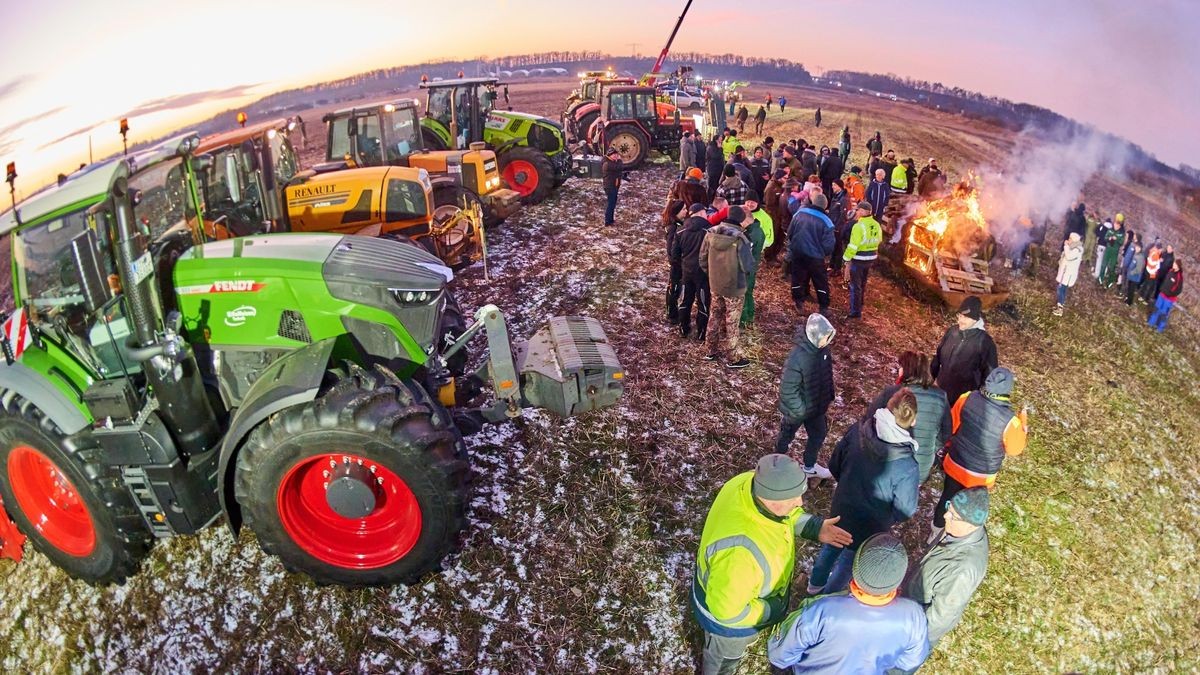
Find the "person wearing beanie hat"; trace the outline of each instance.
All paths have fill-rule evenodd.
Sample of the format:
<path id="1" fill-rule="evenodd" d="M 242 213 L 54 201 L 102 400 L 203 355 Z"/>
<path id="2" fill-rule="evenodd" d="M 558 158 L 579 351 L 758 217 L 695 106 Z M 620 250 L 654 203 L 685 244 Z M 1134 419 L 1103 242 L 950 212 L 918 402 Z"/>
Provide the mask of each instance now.
<path id="1" fill-rule="evenodd" d="M 802 457 L 805 472 L 811 477 L 823 480 L 833 477 L 828 469 L 817 463 L 819 452 L 828 434 L 828 421 L 827 410 L 834 397 L 833 359 L 829 345 L 837 332 L 823 315 L 814 312 L 795 333 L 794 346 L 784 363 L 780 384 L 780 397 L 778 407 L 782 415 L 780 431 L 775 444 L 775 453 L 788 454 L 791 443 L 802 426 L 806 432 L 806 442 Z"/>
<path id="2" fill-rule="evenodd" d="M 815 292 L 819 312 L 826 315 L 830 302 L 830 291 L 826 266 L 826 259 L 833 251 L 835 239 L 833 222 L 823 210 L 829 204 L 823 194 L 812 197 L 810 205 L 797 210 L 791 219 L 788 229 L 789 268 L 791 284 L 791 297 L 800 316 L 805 315 L 804 303 L 809 294 L 810 282 Z"/>
<path id="3" fill-rule="evenodd" d="M 709 315 L 710 300 L 708 276 L 700 266 L 700 251 L 710 226 L 704 204 L 696 203 L 689 208 L 689 215 L 675 238 L 671 253 L 672 265 L 677 265 L 681 268 L 682 289 L 682 299 L 678 314 L 679 318 L 679 330 L 682 337 L 686 338 L 691 336 L 692 318 L 692 306 L 696 306 L 695 322 L 697 339 L 703 341 L 706 335 Z"/>
<path id="4" fill-rule="evenodd" d="M 955 494 L 947 508 L 945 533 L 922 558 L 902 593 L 923 606 L 928 623 L 928 639 L 932 649 L 942 637 L 952 630 L 961 619 L 966 607 L 986 575 L 990 548 L 985 526 L 989 511 L 990 493 L 985 487 L 973 487 Z"/>
<path id="5" fill-rule="evenodd" d="M 715 195 L 725 198 L 731 206 L 738 206 L 742 205 L 749 187 L 739 174 L 737 168 L 742 166 L 733 162 L 726 164 L 722 172 L 723 177 Z"/>
<path id="6" fill-rule="evenodd" d="M 708 351 L 707 359 L 715 361 L 724 356 L 727 367 L 735 369 L 746 368 L 750 362 L 741 357 L 738 349 L 741 314 L 750 274 L 756 270 L 751 243 L 744 230 L 753 220 L 742 206 L 730 206 L 724 220 L 710 229 L 702 242 L 699 257 L 701 269 L 708 275 L 711 298 L 710 321 L 706 336 Z"/>
<path id="7" fill-rule="evenodd" d="M 1012 371 L 1005 367 L 997 367 L 989 373 L 981 389 L 963 394 L 951 408 L 952 427 L 953 431 L 943 463 L 945 477 L 942 495 L 935 507 L 933 539 L 940 535 L 939 529 L 945 527 L 946 505 L 961 491 L 974 487 L 992 488 L 1005 457 L 1020 455 L 1026 447 L 1028 423 L 1026 412 L 1014 413 L 1010 399 L 1016 381 Z"/>
<path id="8" fill-rule="evenodd" d="M 754 262 L 754 270 L 748 275 L 747 286 L 740 318 L 740 328 L 745 329 L 753 323 L 755 316 L 755 307 L 754 292 L 756 284 L 757 273 L 765 247 L 773 243 L 774 237 L 773 225 L 771 219 L 761 207 L 759 194 L 752 190 L 747 193 L 744 206 L 749 221 L 744 228 L 744 232 L 751 243 L 752 255 Z"/>
<path id="9" fill-rule="evenodd" d="M 844 268 L 844 279 L 849 282 L 849 310 L 847 318 L 861 318 L 869 273 L 878 255 L 878 249 L 882 239 L 882 227 L 873 215 L 874 204 L 868 199 L 862 199 L 856 203 L 854 219 L 849 225 L 850 236 L 842 256 L 843 263 L 848 263 Z"/>
<path id="10" fill-rule="evenodd" d="M 907 569 L 907 551 L 901 542 L 891 534 L 879 533 L 862 542 L 854 558 L 852 583 L 848 592 L 810 597 L 773 630 L 768 641 L 768 657 L 773 667 L 790 669 L 794 674 L 819 673 L 885 673 L 893 669 L 912 673 L 923 664 L 929 653 L 928 623 L 920 605 L 897 594 Z"/>
<path id="11" fill-rule="evenodd" d="M 837 482 L 832 498 L 831 511 L 842 519 L 841 526 L 849 532 L 856 542 L 863 542 L 873 535 L 887 532 L 895 525 L 911 518 L 918 506 L 919 469 L 915 456 L 919 446 L 910 433 L 917 417 L 918 405 L 915 394 L 907 388 L 901 388 L 892 395 L 885 407 L 875 410 L 871 417 L 850 427 L 832 453 L 829 469 Z M 808 586 L 809 595 L 842 591 L 851 579 L 852 548 L 845 550 L 823 547 L 813 564 Z"/>
<path id="12" fill-rule="evenodd" d="M 837 525 L 838 519 L 809 515 L 803 509 L 803 496 L 807 488 L 807 477 L 795 459 L 774 453 L 760 459 L 755 469 L 735 476 L 720 488 L 705 520 L 697 553 L 690 602 L 695 618 L 704 631 L 702 674 L 734 673 L 748 646 L 757 639 L 759 632 L 785 619 L 795 560 L 796 537 L 842 547 L 853 542 L 848 534 Z"/>
<path id="13" fill-rule="evenodd" d="M 965 393 L 979 389 L 988 375 L 999 361 L 995 343 L 986 330 L 982 312 L 982 303 L 977 296 L 968 296 L 962 302 L 956 314 L 956 324 L 947 330 L 936 349 L 931 365 L 931 372 L 937 383 L 946 393 L 949 401 L 953 404 Z"/>

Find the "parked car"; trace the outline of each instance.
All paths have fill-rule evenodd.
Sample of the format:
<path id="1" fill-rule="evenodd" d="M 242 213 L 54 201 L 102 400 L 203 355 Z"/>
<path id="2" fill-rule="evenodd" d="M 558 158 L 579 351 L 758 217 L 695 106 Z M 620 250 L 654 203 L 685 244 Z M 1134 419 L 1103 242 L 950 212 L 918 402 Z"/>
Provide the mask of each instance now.
<path id="1" fill-rule="evenodd" d="M 680 108 L 702 108 L 704 105 L 704 99 L 700 94 L 677 88 L 667 88 L 659 91 L 658 95 L 660 99 L 670 103 Z"/>

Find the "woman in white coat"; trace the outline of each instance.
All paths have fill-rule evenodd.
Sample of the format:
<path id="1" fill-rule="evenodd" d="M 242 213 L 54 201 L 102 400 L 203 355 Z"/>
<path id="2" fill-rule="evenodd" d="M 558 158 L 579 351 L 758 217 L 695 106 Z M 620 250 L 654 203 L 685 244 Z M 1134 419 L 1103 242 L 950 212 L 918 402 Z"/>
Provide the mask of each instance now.
<path id="1" fill-rule="evenodd" d="M 1073 232 L 1064 243 L 1062 253 L 1060 257 L 1057 276 L 1057 305 L 1053 313 L 1057 316 L 1063 315 L 1068 289 L 1076 283 L 1083 255 L 1083 244 L 1078 233 Z"/>

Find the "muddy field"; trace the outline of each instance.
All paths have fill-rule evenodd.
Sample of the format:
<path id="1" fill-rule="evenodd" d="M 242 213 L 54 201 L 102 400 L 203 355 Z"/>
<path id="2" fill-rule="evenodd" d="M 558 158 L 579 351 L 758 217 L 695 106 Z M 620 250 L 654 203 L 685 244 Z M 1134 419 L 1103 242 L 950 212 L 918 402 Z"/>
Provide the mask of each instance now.
<path id="1" fill-rule="evenodd" d="M 0 671 L 266 672 L 556 672 L 687 673 L 694 669 L 698 631 L 686 605 L 693 558 L 707 506 L 720 485 L 769 450 L 777 430 L 777 378 L 799 317 L 777 267 L 759 272 L 757 324 L 746 335 L 753 366 L 737 373 L 701 359 L 703 346 L 680 338 L 664 322 L 665 264 L 658 212 L 674 171 L 662 163 L 631 177 L 623 189 L 616 228 L 600 226 L 603 199 L 598 181 L 570 180 L 553 198 L 489 233 L 492 281 L 476 265 L 453 282 L 464 307 L 494 302 L 511 315 L 513 335 L 527 335 L 549 315 L 581 313 L 600 318 L 628 372 L 626 396 L 617 408 L 566 421 L 536 414 L 471 438 L 475 493 L 462 552 L 417 586 L 359 590 L 318 587 L 262 554 L 250 533 L 235 541 L 224 528 L 158 545 L 138 576 L 122 587 L 97 589 L 69 580 L 33 551 L 20 566 L 0 561 Z M 1200 434 L 1200 362 L 1192 317 L 1178 314 L 1163 337 L 1148 332 L 1142 309 L 1128 309 L 1085 278 L 1076 288 L 1066 318 L 1053 317 L 1052 271 L 1046 265 L 1037 277 L 1013 279 L 1013 301 L 986 317 L 1004 363 L 1016 369 L 1018 403 L 1031 407 L 1032 438 L 1025 456 L 1008 462 L 994 496 L 990 574 L 958 627 L 929 659 L 929 672 L 1191 671 L 1200 667 L 1196 586 L 1200 480 L 1194 439 Z M 932 350 L 951 319 L 946 310 L 912 294 L 904 282 L 884 273 L 872 276 L 863 321 L 846 322 L 846 289 L 833 289 L 837 397 L 823 459 L 870 398 L 895 377 L 894 356 L 905 348 Z M 906 156 L 936 156 L 955 174 L 1010 149 L 1008 133 L 910 106 L 843 95 L 792 92 L 787 116 L 768 122 L 768 133 L 830 144 L 844 122 L 856 131 L 854 161 L 862 161 L 863 131 L 877 129 Z M 514 108 L 555 115 L 567 84 L 513 87 Z M 898 529 L 915 557 L 927 528 L 938 484 L 922 488 L 920 515 Z M 1128 213 L 1154 212 L 1139 186 L 1120 191 L 1088 185 Z M 800 546 L 794 594 L 800 597 L 816 548 Z M 827 483 L 809 490 L 805 507 L 825 513 L 832 491 Z M 742 672 L 767 673 L 760 644 Z M 826 126 L 811 128 L 812 107 L 822 104 Z M 320 133 L 310 138 L 308 158 L 322 153 Z"/>

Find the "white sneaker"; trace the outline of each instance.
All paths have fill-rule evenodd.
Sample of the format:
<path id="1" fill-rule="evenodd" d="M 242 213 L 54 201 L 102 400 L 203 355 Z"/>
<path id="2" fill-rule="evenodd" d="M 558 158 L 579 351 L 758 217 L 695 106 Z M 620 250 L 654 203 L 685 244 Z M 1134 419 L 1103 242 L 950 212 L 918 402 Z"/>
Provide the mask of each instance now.
<path id="1" fill-rule="evenodd" d="M 815 478 L 823 480 L 831 479 L 833 478 L 831 472 L 824 466 L 817 464 L 812 467 L 804 467 L 804 471 L 807 475 L 808 478 Z"/>

